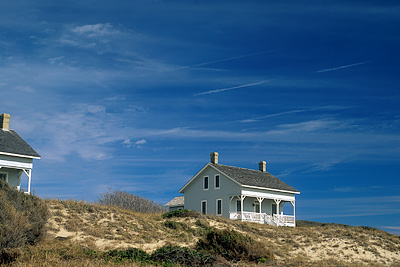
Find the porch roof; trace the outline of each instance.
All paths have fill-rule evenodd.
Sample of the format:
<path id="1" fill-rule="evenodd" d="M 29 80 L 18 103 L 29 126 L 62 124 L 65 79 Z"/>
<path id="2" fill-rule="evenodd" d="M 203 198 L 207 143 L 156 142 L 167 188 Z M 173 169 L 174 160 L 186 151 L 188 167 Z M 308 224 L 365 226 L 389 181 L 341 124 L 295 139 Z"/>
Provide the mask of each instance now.
<path id="1" fill-rule="evenodd" d="M 177 196 L 166 204 L 164 206 L 168 207 L 183 206 L 184 206 L 184 196 Z"/>
<path id="2" fill-rule="evenodd" d="M 237 182 L 241 185 L 251 186 L 281 190 L 299 193 L 299 191 L 271 174 L 267 172 L 263 172 L 255 170 L 248 169 L 218 164 L 208 163 L 213 167 L 231 178 Z"/>
<path id="3" fill-rule="evenodd" d="M 40 155 L 27 143 L 13 130 L 6 130 L 0 129 L 0 153 L 9 154 L 19 155 L 31 158 L 40 158 Z"/>

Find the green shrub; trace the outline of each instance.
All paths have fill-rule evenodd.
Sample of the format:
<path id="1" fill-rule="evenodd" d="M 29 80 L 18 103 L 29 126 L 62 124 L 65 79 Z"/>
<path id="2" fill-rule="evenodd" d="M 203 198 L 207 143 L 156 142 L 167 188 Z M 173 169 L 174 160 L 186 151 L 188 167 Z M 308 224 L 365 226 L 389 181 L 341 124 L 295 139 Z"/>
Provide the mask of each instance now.
<path id="1" fill-rule="evenodd" d="M 20 248 L 26 245 L 34 245 L 44 237 L 45 233 L 45 227 L 48 217 L 48 210 L 43 200 L 37 197 L 31 195 L 27 195 L 12 188 L 4 181 L 0 179 L 0 259 L 0 263 L 7 263 L 16 259 L 20 253 Z"/>
<path id="2" fill-rule="evenodd" d="M 176 210 L 167 212 L 162 214 L 162 218 L 166 218 L 179 217 L 190 217 L 197 218 L 201 217 L 201 214 L 195 211 L 190 210 L 186 209 L 181 209 L 183 210 Z"/>
<path id="3" fill-rule="evenodd" d="M 171 266 L 175 264 L 186 266 L 211 266 L 215 261 L 215 257 L 214 257 L 207 253 L 201 252 L 196 251 L 186 247 L 174 246 L 164 246 L 156 250 L 151 256 L 151 260 L 158 263 L 162 263 L 166 266 Z"/>
<path id="4" fill-rule="evenodd" d="M 271 260 L 274 258 L 273 253 L 266 249 L 263 244 L 254 240 L 235 231 L 212 229 L 210 229 L 206 234 L 205 238 L 198 241 L 195 248 L 199 251 L 206 251 L 213 254 L 219 255 L 230 261 L 238 261 L 242 260 L 247 261 L 260 261 L 264 262 L 267 260 Z"/>
<path id="5" fill-rule="evenodd" d="M 133 260 L 143 262 L 149 262 L 150 258 L 150 256 L 144 251 L 138 248 L 128 248 L 130 249 L 122 250 L 111 250 L 105 253 L 105 258 L 109 260 L 110 258 L 114 261 L 122 263 L 128 260 Z"/>

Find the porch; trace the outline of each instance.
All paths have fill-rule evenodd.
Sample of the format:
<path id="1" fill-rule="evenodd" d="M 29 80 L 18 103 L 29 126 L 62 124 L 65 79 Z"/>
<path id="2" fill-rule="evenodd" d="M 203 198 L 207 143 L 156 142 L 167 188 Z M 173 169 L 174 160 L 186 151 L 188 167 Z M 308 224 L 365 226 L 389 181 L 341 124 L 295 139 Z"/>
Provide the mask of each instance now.
<path id="1" fill-rule="evenodd" d="M 237 220 L 267 224 L 275 226 L 284 226 L 295 227 L 295 201 L 294 197 L 282 195 L 256 194 L 253 191 L 250 195 L 248 191 L 246 194 L 230 196 L 229 218 L 233 220 Z M 291 209 L 285 211 L 290 214 L 284 214 L 283 209 L 286 203 L 290 203 L 293 209 L 291 214 Z"/>
<path id="2" fill-rule="evenodd" d="M 235 220 L 239 220 L 243 221 L 254 222 L 276 226 L 284 226 L 295 227 L 295 217 L 290 215 L 282 215 L 274 214 L 272 215 L 264 213 L 248 212 L 243 211 L 245 212 L 230 212 L 230 219 Z"/>
<path id="3" fill-rule="evenodd" d="M 31 194 L 31 185 L 32 169 L 30 168 L 24 168 L 24 166 L 14 166 L 15 164 L 11 165 L 9 162 L 6 166 L 3 161 L 0 158 L 0 179 L 3 180 L 7 183 L 12 187 L 19 191 L 23 192 L 26 194 Z M 26 175 L 27 179 L 27 190 L 24 190 L 21 186 L 21 177 L 23 173 Z"/>

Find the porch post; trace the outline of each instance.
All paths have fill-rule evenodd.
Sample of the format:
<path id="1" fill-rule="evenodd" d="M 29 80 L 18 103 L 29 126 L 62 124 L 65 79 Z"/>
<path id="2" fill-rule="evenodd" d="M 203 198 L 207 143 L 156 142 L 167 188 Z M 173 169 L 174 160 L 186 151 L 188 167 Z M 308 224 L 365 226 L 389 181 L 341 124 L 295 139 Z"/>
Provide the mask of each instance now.
<path id="1" fill-rule="evenodd" d="M 279 215 L 279 209 L 281 200 L 277 199 L 274 199 L 274 200 L 276 204 L 276 214 Z"/>
<path id="2" fill-rule="evenodd" d="M 241 203 L 241 219 L 243 222 L 243 207 L 244 209 L 243 205 L 243 201 L 245 197 L 246 196 L 241 195 L 240 197 Z"/>
<path id="3" fill-rule="evenodd" d="M 291 200 L 292 207 L 293 205 L 293 211 L 294 223 L 296 226 L 295 213 L 295 200 L 293 200 L 292 202 Z"/>
<path id="4" fill-rule="evenodd" d="M 277 221 L 277 226 L 279 226 L 280 217 L 279 212 L 279 208 L 281 200 L 277 199 L 274 199 L 275 203 L 276 203 L 276 207 Z"/>
<path id="5" fill-rule="evenodd" d="M 260 221 L 262 222 L 263 221 L 261 216 L 262 210 L 262 201 L 265 199 L 261 197 L 257 197 L 257 199 L 259 203 L 259 207 Z"/>
<path id="6" fill-rule="evenodd" d="M 28 189 L 27 194 L 30 194 L 31 190 L 31 171 L 30 169 L 26 170 L 25 169 L 23 170 L 24 172 L 28 177 Z"/>

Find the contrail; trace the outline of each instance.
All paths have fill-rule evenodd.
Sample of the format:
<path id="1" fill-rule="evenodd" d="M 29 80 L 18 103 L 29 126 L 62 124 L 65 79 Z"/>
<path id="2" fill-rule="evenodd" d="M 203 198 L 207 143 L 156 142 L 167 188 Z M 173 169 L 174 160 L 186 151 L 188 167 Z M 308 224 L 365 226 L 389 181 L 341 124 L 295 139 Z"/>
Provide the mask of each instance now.
<path id="1" fill-rule="evenodd" d="M 284 115 L 298 113 L 309 111 L 310 110 L 291 110 L 293 111 L 289 111 L 277 113 L 264 116 L 253 118 L 241 120 L 235 121 L 236 122 L 240 122 L 245 123 L 258 121 L 258 120 L 267 118 L 279 116 Z"/>
<path id="2" fill-rule="evenodd" d="M 207 94 L 218 93 L 220 92 L 232 90 L 240 88 L 249 87 L 262 84 L 268 82 L 272 80 L 264 80 L 259 82 L 246 84 L 233 87 L 219 89 L 213 90 L 208 91 L 195 94 L 193 95 L 196 96 L 203 95 Z"/>
<path id="3" fill-rule="evenodd" d="M 236 59 L 242 58 L 259 55 L 272 52 L 276 50 L 269 50 L 267 51 L 266 51 L 254 53 L 242 55 L 232 57 L 221 59 L 205 62 L 197 64 L 189 65 L 176 68 L 167 70 L 165 71 L 169 71 L 185 69 L 195 67 L 199 67 L 211 64 L 228 61 Z"/>
<path id="4" fill-rule="evenodd" d="M 244 123 L 255 122 L 261 119 L 263 119 L 285 115 L 291 114 L 300 113 L 318 110 L 331 110 L 342 109 L 345 107 L 335 106 L 320 106 L 322 107 L 317 107 L 309 109 L 301 109 L 293 110 L 277 113 L 267 115 L 258 117 L 240 120 L 234 121 L 232 122 L 239 122 Z"/>
<path id="5" fill-rule="evenodd" d="M 267 50 L 269 51 L 257 52 L 259 53 L 254 53 L 243 55 L 231 57 L 223 59 L 206 62 L 204 63 L 196 64 L 188 66 L 186 67 L 197 67 L 206 65 L 216 63 L 228 61 L 241 58 L 253 56 L 262 54 L 269 53 L 274 51 L 276 50 Z"/>
<path id="6" fill-rule="evenodd" d="M 348 65 L 341 66 L 333 68 L 319 70 L 315 72 L 319 73 L 333 71 L 342 69 L 352 67 L 362 65 L 370 62 L 372 61 L 363 61 L 365 62 L 361 62 Z"/>

